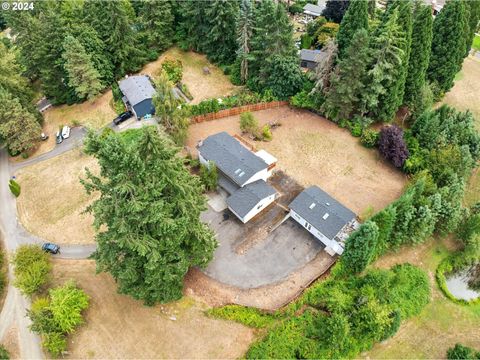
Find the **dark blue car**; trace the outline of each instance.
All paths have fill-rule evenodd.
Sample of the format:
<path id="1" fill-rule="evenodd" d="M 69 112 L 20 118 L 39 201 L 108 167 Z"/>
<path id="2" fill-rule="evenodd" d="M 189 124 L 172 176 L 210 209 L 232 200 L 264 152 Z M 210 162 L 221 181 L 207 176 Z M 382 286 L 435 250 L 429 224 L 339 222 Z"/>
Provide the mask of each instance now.
<path id="1" fill-rule="evenodd" d="M 57 254 L 60 252 L 60 248 L 58 245 L 51 243 L 44 243 L 42 246 L 42 250 L 49 253 L 53 254 Z"/>

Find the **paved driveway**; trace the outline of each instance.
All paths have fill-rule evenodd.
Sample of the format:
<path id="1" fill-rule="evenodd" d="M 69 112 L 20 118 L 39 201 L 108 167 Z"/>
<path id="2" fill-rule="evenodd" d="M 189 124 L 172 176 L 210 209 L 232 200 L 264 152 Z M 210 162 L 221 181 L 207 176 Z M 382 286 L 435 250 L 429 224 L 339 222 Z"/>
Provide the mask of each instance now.
<path id="1" fill-rule="evenodd" d="M 201 217 L 204 222 L 208 223 L 217 234 L 219 245 L 214 255 L 214 259 L 204 271 L 209 276 L 223 283 L 245 289 L 254 288 L 278 282 L 284 279 L 290 274 L 310 261 L 323 249 L 323 245 L 312 236 L 293 220 L 289 219 L 272 232 L 264 239 L 241 254 L 236 253 L 235 249 L 241 244 L 245 236 L 244 231 L 244 225 L 232 215 L 224 221 L 223 212 L 216 212 L 210 206 L 207 211 L 203 212 Z M 324 252 L 325 256 L 330 256 Z"/>

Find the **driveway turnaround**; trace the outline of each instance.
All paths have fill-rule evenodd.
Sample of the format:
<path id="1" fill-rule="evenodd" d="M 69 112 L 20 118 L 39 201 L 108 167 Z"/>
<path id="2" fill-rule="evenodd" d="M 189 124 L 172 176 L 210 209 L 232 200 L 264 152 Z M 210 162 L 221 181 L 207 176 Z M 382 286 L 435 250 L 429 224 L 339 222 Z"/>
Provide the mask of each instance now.
<path id="1" fill-rule="evenodd" d="M 209 207 L 207 211 L 203 212 L 201 217 L 202 221 L 207 222 L 216 233 L 219 246 L 215 251 L 214 258 L 204 272 L 217 281 L 243 289 L 249 289 L 280 282 L 293 272 L 299 269 L 315 258 L 318 253 L 322 252 L 326 257 L 330 257 L 323 249 L 323 245 L 293 220 L 289 219 L 270 233 L 258 243 L 250 247 L 242 255 L 235 251 L 245 238 L 244 225 L 232 215 L 224 220 L 224 212 L 217 212 Z"/>

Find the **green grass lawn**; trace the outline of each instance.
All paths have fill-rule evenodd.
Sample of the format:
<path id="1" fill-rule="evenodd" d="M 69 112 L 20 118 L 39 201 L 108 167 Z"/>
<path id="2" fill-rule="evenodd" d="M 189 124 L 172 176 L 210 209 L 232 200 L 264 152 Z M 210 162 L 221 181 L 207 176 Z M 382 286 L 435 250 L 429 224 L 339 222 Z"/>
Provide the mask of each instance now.
<path id="1" fill-rule="evenodd" d="M 474 38 L 472 46 L 472 48 L 478 51 L 480 51 L 480 36 L 476 35 Z"/>

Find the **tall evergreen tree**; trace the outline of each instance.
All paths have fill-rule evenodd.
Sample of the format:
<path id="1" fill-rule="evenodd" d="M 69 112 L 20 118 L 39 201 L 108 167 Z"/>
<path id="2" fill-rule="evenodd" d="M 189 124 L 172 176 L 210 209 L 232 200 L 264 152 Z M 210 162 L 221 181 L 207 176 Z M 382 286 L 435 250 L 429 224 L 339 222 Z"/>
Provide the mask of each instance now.
<path id="1" fill-rule="evenodd" d="M 336 121 L 350 118 L 355 114 L 364 114 L 366 110 L 363 100 L 363 94 L 366 90 L 367 80 L 367 67 L 370 62 L 369 45 L 369 36 L 367 30 L 361 29 L 354 34 L 351 44 L 348 48 L 342 60 L 338 63 L 337 68 L 332 75 L 330 79 L 330 87 L 326 95 L 326 100 L 323 106 L 323 109 L 327 117 Z M 352 3 L 350 10 L 355 3 Z M 345 15 L 344 19 L 348 18 Z"/>
<path id="2" fill-rule="evenodd" d="M 340 29 L 336 37 L 338 45 L 339 53 L 339 58 L 342 59 L 346 52 L 355 34 L 358 30 L 363 29 L 368 30 L 368 2 L 364 0 L 351 0 L 348 9 L 345 14 L 340 25 Z"/>
<path id="3" fill-rule="evenodd" d="M 466 38 L 466 49 L 465 56 L 467 56 L 471 48 L 475 35 L 476 30 L 480 23 L 480 0 L 469 0 L 464 2 L 465 4 L 468 15 L 468 20 L 467 22 L 468 26 L 468 30 Z"/>
<path id="4" fill-rule="evenodd" d="M 184 0 L 184 1 L 176 1 L 176 12 L 178 15 L 178 24 L 176 27 L 176 37 L 181 48 L 185 50 L 190 49 L 201 52 L 205 52 L 204 44 L 208 31 L 208 22 L 206 16 L 206 9 L 208 5 L 207 1 Z"/>
<path id="5" fill-rule="evenodd" d="M 237 56 L 240 63 L 240 69 L 241 81 L 244 85 L 248 78 L 248 70 L 250 55 L 250 45 L 252 35 L 253 27 L 253 5 L 251 0 L 242 0 L 240 6 L 240 13 L 237 22 L 237 41 L 238 45 Z"/>
<path id="6" fill-rule="evenodd" d="M 330 87 L 331 79 L 335 65 L 337 61 L 338 47 L 334 40 L 330 40 L 322 50 L 325 55 L 322 57 L 316 67 L 314 77 L 315 85 L 310 94 L 312 95 L 317 94 L 322 96 L 328 92 Z"/>
<path id="7" fill-rule="evenodd" d="M 412 108 L 417 98 L 421 96 L 421 93 L 426 81 L 426 74 L 429 62 L 430 56 L 433 32 L 432 33 L 433 20 L 430 7 L 417 2 L 415 9 L 413 27 L 415 30 L 412 34 L 411 52 L 410 57 L 413 61 L 409 61 L 404 94 L 403 103 L 407 105 L 414 111 L 417 110 Z"/>
<path id="8" fill-rule="evenodd" d="M 432 49 L 428 72 L 428 79 L 432 82 L 436 84 L 440 92 L 444 93 L 452 88 L 455 76 L 461 67 L 465 52 L 465 5 L 463 1 L 448 1 L 440 12 L 436 17 L 433 24 L 433 32 Z M 434 94 L 437 96 L 442 94 Z"/>
<path id="9" fill-rule="evenodd" d="M 370 74 L 369 89 L 365 94 L 367 106 L 376 119 L 382 121 L 388 121 L 392 119 L 397 109 L 398 98 L 399 94 L 395 91 L 401 74 L 404 55 L 404 48 L 406 40 L 405 35 L 398 22 L 398 9 L 394 9 L 379 27 L 376 32 L 376 36 L 372 39 L 372 55 L 373 63 L 369 72 Z"/>
<path id="10" fill-rule="evenodd" d="M 4 139 L 10 151 L 14 153 L 27 152 L 35 146 L 40 136 L 41 128 L 38 122 L 34 116 L 22 107 L 20 101 L 9 93 L 4 89 L 0 87 L 0 137 Z"/>
<path id="11" fill-rule="evenodd" d="M 149 47 L 157 50 L 162 51 L 171 46 L 173 40 L 174 30 L 173 26 L 174 18 L 172 11 L 172 5 L 169 0 L 163 1 L 147 0 L 139 3 L 143 4 L 139 10 L 142 27 L 146 37 L 146 41 Z"/>
<path id="12" fill-rule="evenodd" d="M 85 143 L 85 151 L 99 160 L 101 178 L 87 170 L 87 179 L 82 180 L 88 194 L 97 193 L 101 195 L 88 209 L 95 217 L 94 224 L 98 232 L 96 236 L 97 248 L 94 256 L 99 271 L 109 272 L 117 282 L 119 292 L 144 301 L 148 305 L 176 300 L 182 297 L 183 279 L 191 266 L 204 266 L 211 260 L 216 244 L 213 232 L 200 219 L 200 212 L 205 209 L 206 204 L 199 178 L 191 175 L 185 167 L 183 159 L 177 155 L 177 150 L 166 136 L 153 127 L 145 127 L 140 130 L 140 138 L 134 142 L 129 142 L 120 135 L 114 133 L 103 137 L 90 132 Z"/>
<path id="13" fill-rule="evenodd" d="M 325 9 L 323 10 L 322 15 L 329 20 L 340 24 L 349 6 L 350 0 L 327 0 Z"/>
<path id="14" fill-rule="evenodd" d="M 124 0 L 101 2 L 93 0 L 85 0 L 84 7 L 84 13 L 85 21 L 94 28 L 105 45 L 106 50 L 115 69 L 116 76 L 121 76 L 127 72 L 135 69 L 138 64 L 138 58 L 139 54 L 136 48 L 136 35 L 133 29 L 133 20 L 135 17 L 134 11 L 129 0 Z"/>
<path id="15" fill-rule="evenodd" d="M 345 244 L 345 250 L 342 256 L 342 263 L 348 273 L 354 274 L 362 272 L 366 268 L 373 258 L 376 252 L 376 248 L 379 234 L 379 229 L 375 222 L 367 221 L 357 231 L 350 235 Z"/>
<path id="16" fill-rule="evenodd" d="M 68 76 L 69 85 L 74 88 L 77 95 L 80 99 L 92 99 L 101 91 L 103 87 L 100 80 L 100 75 L 93 65 L 90 57 L 78 40 L 71 36 L 67 36 L 63 44 L 64 50 L 62 56 L 65 62 L 64 66 Z"/>
<path id="17" fill-rule="evenodd" d="M 208 31 L 205 40 L 205 52 L 214 62 L 218 62 L 222 64 L 231 64 L 234 60 L 237 47 L 236 38 L 236 21 L 238 17 L 239 9 L 237 1 L 225 0 L 211 0 L 206 10 L 206 16 L 208 20 Z"/>

